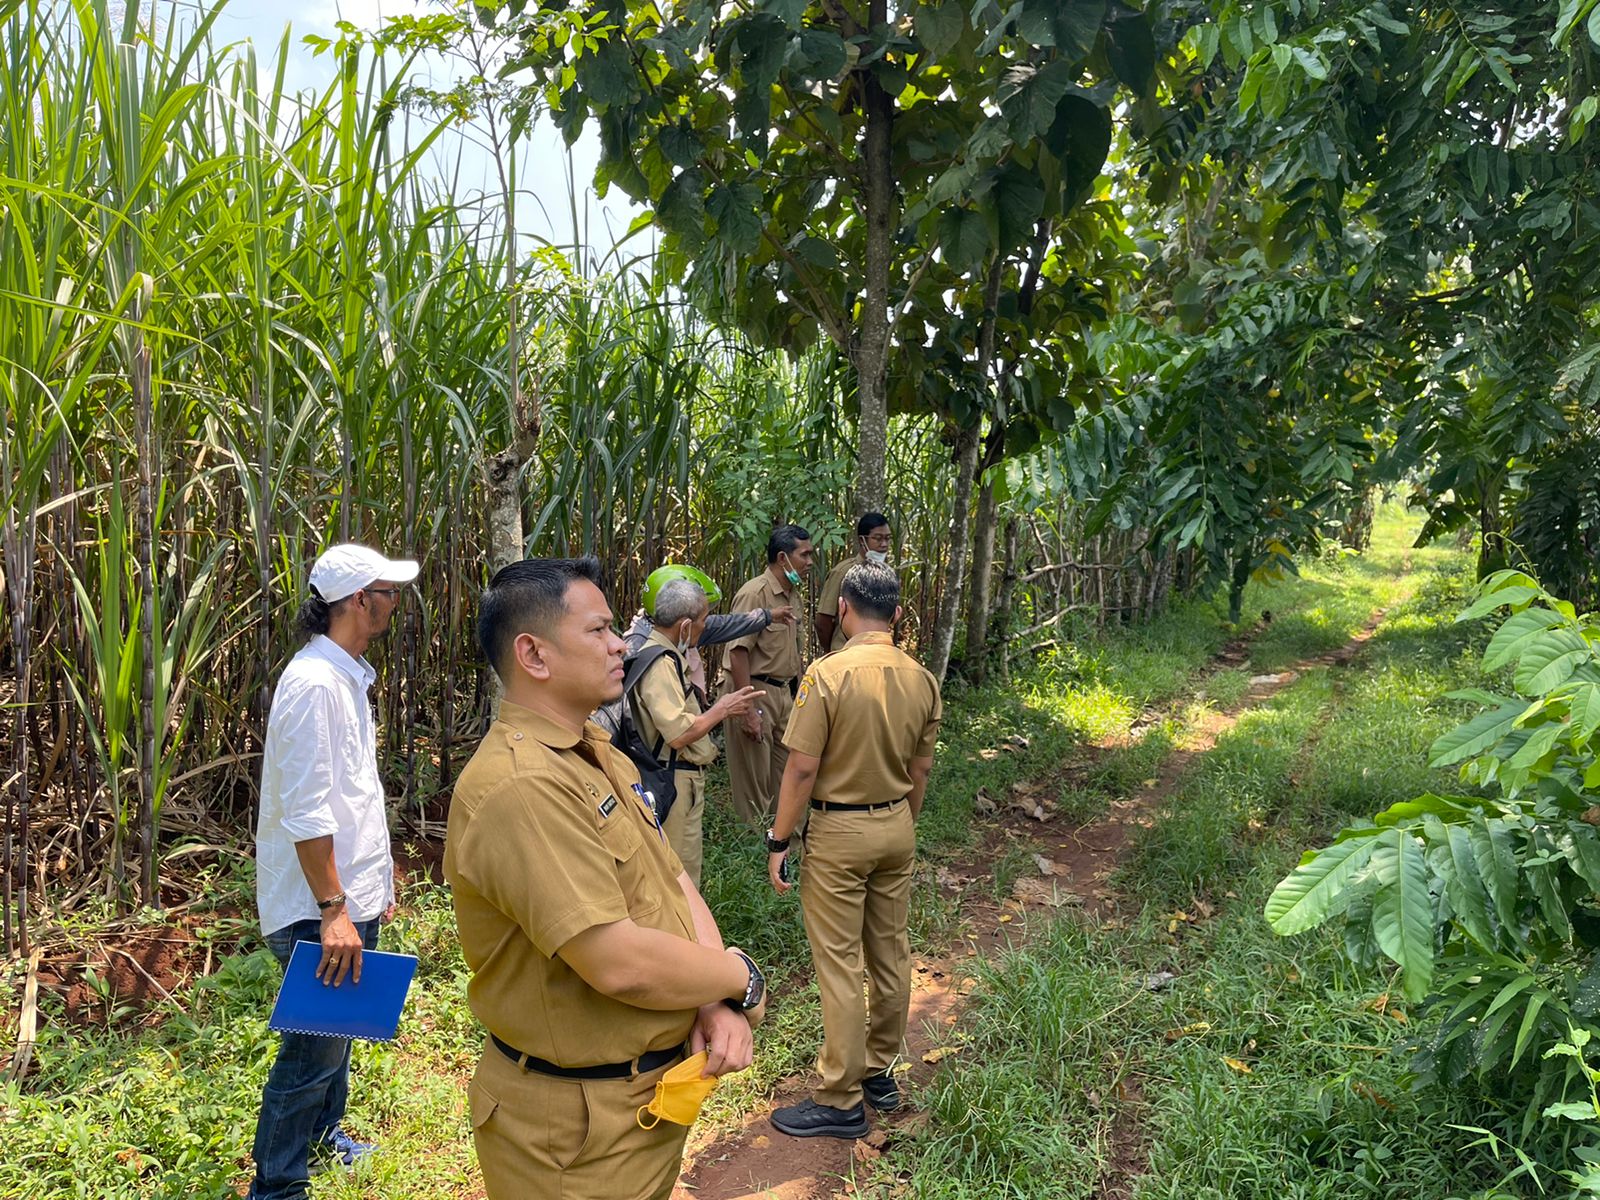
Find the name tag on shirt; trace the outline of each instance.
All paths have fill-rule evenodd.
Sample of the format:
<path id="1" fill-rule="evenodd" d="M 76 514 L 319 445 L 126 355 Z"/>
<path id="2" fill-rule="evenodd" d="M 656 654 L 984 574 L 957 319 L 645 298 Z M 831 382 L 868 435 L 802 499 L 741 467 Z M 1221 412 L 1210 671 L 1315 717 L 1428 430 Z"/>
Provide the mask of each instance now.
<path id="1" fill-rule="evenodd" d="M 616 809 L 618 802 L 614 795 L 608 795 L 600 805 L 598 810 L 601 818 L 608 818 Z"/>

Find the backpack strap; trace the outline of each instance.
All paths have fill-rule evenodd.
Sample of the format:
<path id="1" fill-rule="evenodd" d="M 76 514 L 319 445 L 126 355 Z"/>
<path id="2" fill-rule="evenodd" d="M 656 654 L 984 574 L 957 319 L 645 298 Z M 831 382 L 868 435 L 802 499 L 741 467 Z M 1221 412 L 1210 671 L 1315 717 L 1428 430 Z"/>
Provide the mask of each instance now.
<path id="1" fill-rule="evenodd" d="M 673 650 L 660 645 L 647 643 L 637 653 L 627 656 L 624 661 L 624 693 L 622 701 L 625 711 L 634 692 L 647 671 L 663 656 L 669 656 L 673 661 L 681 685 L 687 689 L 682 658 Z M 658 763 L 665 742 L 659 735 L 650 750 L 652 756 Z M 676 769 L 678 755 L 676 749 L 672 749 L 666 765 L 669 769 Z"/>

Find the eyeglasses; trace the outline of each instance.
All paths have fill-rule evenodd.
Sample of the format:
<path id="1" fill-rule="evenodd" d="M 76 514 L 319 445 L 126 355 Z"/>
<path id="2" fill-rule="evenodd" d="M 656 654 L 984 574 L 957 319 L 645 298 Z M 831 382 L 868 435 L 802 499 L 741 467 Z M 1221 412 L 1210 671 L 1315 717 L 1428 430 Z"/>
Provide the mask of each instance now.
<path id="1" fill-rule="evenodd" d="M 403 594 L 405 589 L 397 587 L 391 588 L 376 588 L 370 587 L 363 589 L 367 594 L 375 594 L 386 595 L 392 597 L 397 597 Z"/>

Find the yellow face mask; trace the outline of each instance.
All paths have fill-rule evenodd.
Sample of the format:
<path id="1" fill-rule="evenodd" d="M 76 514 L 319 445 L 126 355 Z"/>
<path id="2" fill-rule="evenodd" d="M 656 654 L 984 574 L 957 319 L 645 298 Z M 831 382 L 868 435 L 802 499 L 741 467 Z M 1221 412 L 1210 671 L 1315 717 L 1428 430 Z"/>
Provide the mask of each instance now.
<path id="1" fill-rule="evenodd" d="M 663 1119 L 685 1126 L 692 1126 L 705 1099 L 717 1087 L 718 1077 L 702 1078 L 701 1074 L 708 1061 L 708 1054 L 703 1050 L 667 1071 L 657 1083 L 654 1096 L 648 1105 L 640 1106 L 636 1114 L 636 1121 L 642 1128 L 652 1129 Z M 647 1112 L 653 1118 L 646 1122 Z"/>

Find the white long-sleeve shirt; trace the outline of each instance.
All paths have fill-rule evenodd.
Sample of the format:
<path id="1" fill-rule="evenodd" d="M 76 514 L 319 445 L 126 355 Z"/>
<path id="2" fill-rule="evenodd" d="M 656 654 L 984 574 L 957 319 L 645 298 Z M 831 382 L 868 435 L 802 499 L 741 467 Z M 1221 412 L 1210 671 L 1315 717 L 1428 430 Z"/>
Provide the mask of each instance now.
<path id="1" fill-rule="evenodd" d="M 256 833 L 257 900 L 263 933 L 272 933 L 300 920 L 320 918 L 316 902 L 299 862 L 295 843 L 332 835 L 335 861 L 351 920 L 361 922 L 380 916 L 393 900 L 393 866 L 382 783 L 378 774 L 375 721 L 367 693 L 377 677 L 367 660 L 354 658 L 327 637 L 318 635 L 292 658 L 277 686 L 269 715 L 264 755 L 260 809 Z"/>

